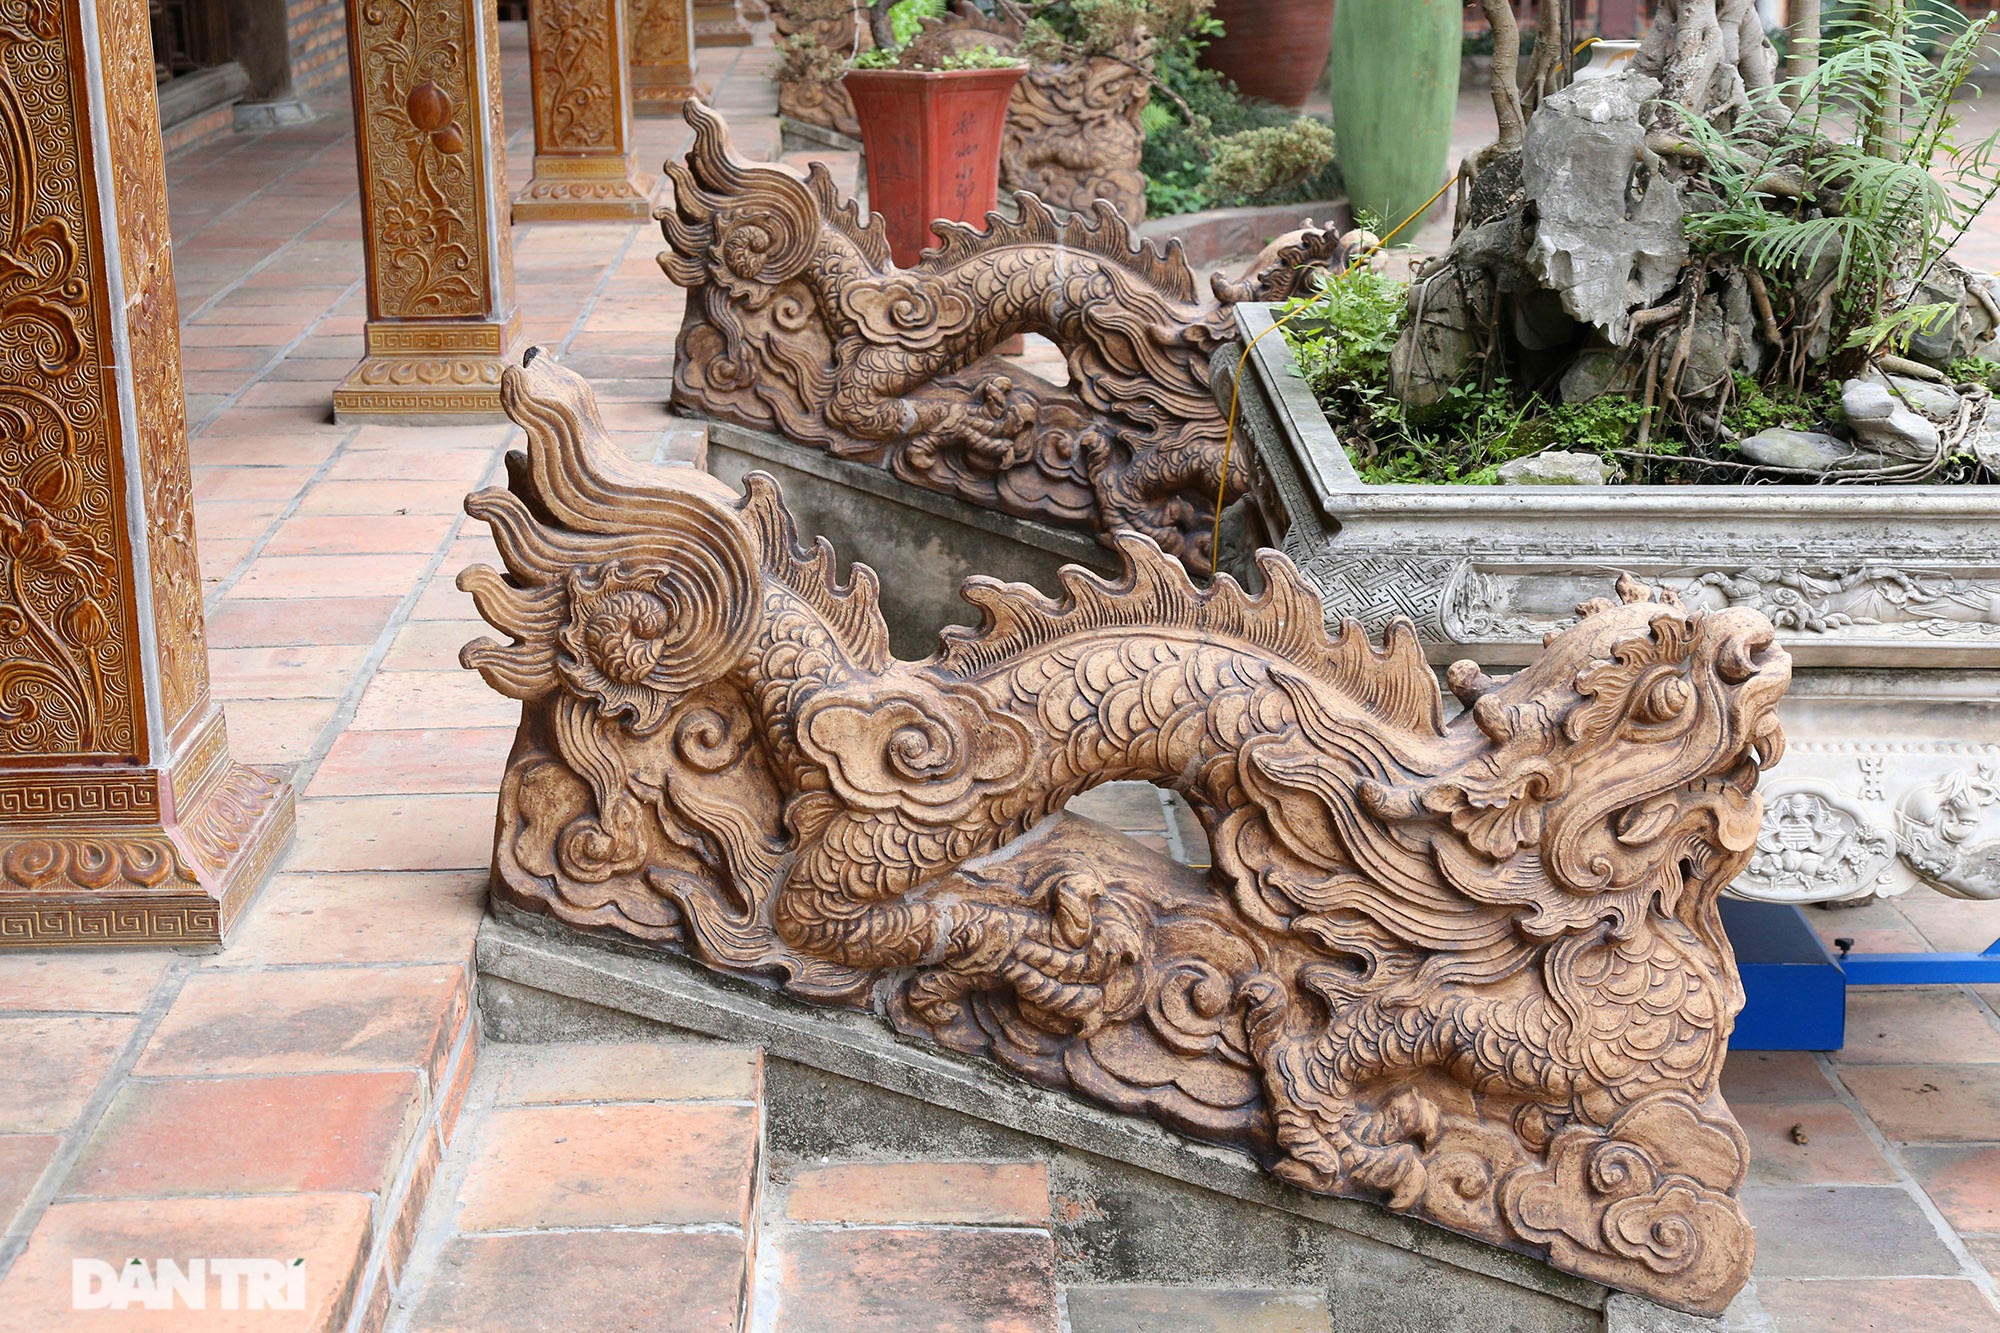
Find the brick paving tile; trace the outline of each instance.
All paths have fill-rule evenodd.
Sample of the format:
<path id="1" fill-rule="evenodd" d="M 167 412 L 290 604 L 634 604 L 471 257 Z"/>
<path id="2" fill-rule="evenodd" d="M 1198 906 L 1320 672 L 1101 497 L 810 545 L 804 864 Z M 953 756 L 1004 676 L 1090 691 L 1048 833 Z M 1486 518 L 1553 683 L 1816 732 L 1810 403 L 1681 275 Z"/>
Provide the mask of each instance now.
<path id="1" fill-rule="evenodd" d="M 1837 1101 L 1803 1102 L 1738 1102 L 1731 1107 L 1751 1142 L 1749 1183 L 1764 1185 L 1847 1184 L 1894 1184 L 1895 1172 L 1849 1110 Z"/>
<path id="2" fill-rule="evenodd" d="M 433 965 L 395 968 L 344 968 L 247 972 L 203 971 L 191 977 L 139 1060 L 134 1072 L 143 1075 L 249 1074 L 356 1070 L 415 1069 L 426 1073 L 434 1086 L 467 1004 L 464 967 Z"/>
<path id="3" fill-rule="evenodd" d="M 251 552 L 255 542 L 247 539 L 204 539 L 198 549 L 198 564 L 204 584 L 213 585 L 228 577 Z"/>
<path id="4" fill-rule="evenodd" d="M 383 450 L 403 453 L 415 448 L 427 451 L 493 450 L 517 437 L 520 430 L 511 423 L 495 423 L 478 425 L 413 427 L 366 423 L 357 430 L 350 446 L 355 451 Z"/>
<path id="5" fill-rule="evenodd" d="M 429 553 L 435 550 L 455 521 L 450 515 L 394 515 L 386 516 L 296 516 L 279 525 L 265 549 L 267 555 L 398 553 Z"/>
<path id="6" fill-rule="evenodd" d="M 377 672 L 364 691 L 351 727 L 355 731 L 399 731 L 424 728 L 517 727 L 521 713 L 521 703 L 495 692 L 477 673 L 458 668 L 446 671 Z"/>
<path id="7" fill-rule="evenodd" d="M 253 598 L 233 595 L 223 598 L 210 613 L 207 622 L 211 649 L 305 645 L 373 644 L 400 600 L 399 596 L 353 597 Z"/>
<path id="8" fill-rule="evenodd" d="M 199 543 L 205 546 L 210 540 L 256 538 L 262 536 L 285 508 L 285 502 L 278 500 L 218 500 L 196 505 L 196 523 Z"/>
<path id="9" fill-rule="evenodd" d="M 1981 1006 L 1963 991 L 1955 987 L 1892 989 L 1861 987 L 1848 991 L 1845 1046 L 1832 1057 L 1841 1065 L 1880 1063 L 2000 1063 L 2000 1034 Z"/>
<path id="10" fill-rule="evenodd" d="M 483 621 L 412 621 L 399 630 L 381 664 L 381 669 L 386 672 L 425 671 L 460 671 L 458 653 L 462 647 L 480 637 L 495 637 L 498 632 Z M 457 568 L 448 555 L 445 568 L 455 573 Z"/>
<path id="11" fill-rule="evenodd" d="M 426 1097 L 415 1072 L 293 1075 L 268 1077 L 135 1080 L 122 1089 L 62 1187 L 63 1196 L 95 1198 L 317 1192 L 379 1192 L 391 1183 L 390 1176 L 419 1125 Z"/>
<path id="12" fill-rule="evenodd" d="M 249 566 L 232 591 L 248 598 L 322 597 L 332 596 L 367 597 L 402 595 L 425 564 L 426 556 L 414 553 L 289 556 L 261 555 Z"/>
<path id="13" fill-rule="evenodd" d="M 0 1233 L 8 1228 L 62 1142 L 58 1135 L 0 1135 Z"/>
<path id="14" fill-rule="evenodd" d="M 2000 1122 L 2000 1065 L 1910 1065 L 1854 1066 L 1842 1068 L 1840 1077 L 1884 1135 L 1892 1140 L 1908 1142 L 1991 1142 Z"/>
<path id="15" fill-rule="evenodd" d="M 1990 1236 L 1966 1236 L 1962 1238 L 1971 1256 L 1991 1275 L 2000 1275 L 2000 1234 Z"/>
<path id="16" fill-rule="evenodd" d="M 464 1232 L 542 1228 L 714 1224 L 747 1225 L 757 1156 L 757 1111 L 749 1106 L 646 1104 L 511 1108 L 493 1111 L 479 1127 L 457 1225 Z"/>
<path id="17" fill-rule="evenodd" d="M 136 1020 L 120 1016 L 0 1016 L 0 1110 L 0 1133 L 43 1133 L 65 1131 L 88 1101 L 133 1032 Z"/>
<path id="18" fill-rule="evenodd" d="M 755 1048 L 686 1043 L 610 1042 L 537 1045 L 496 1045 L 481 1057 L 495 1072 L 495 1104 L 503 1106 L 545 1103 L 604 1101 L 610 1102 L 756 1100 L 762 1093 L 762 1053 Z"/>
<path id="19" fill-rule="evenodd" d="M 425 1208 L 442 1161 L 443 1148 L 436 1132 L 426 1132 L 419 1147 L 416 1162 L 403 1186 L 400 1200 L 390 1200 L 397 1212 L 389 1219 L 383 1245 L 386 1266 L 392 1281 L 400 1281 L 413 1249 Z"/>
<path id="20" fill-rule="evenodd" d="M 1972 1282 L 1960 1280 L 1844 1281 L 1771 1281 L 1760 1279 L 1757 1285 L 1759 1300 L 1785 1333 L 2000 1333 L 2000 1315 Z"/>
<path id="21" fill-rule="evenodd" d="M 350 450 L 328 468 L 326 478 L 331 482 L 406 481 L 449 483 L 468 489 L 482 481 L 493 460 L 495 448 L 491 446 L 474 449 L 442 449 L 434 447 L 422 450 Z"/>
<path id="22" fill-rule="evenodd" d="M 209 658 L 213 696 L 220 699 L 342 698 L 369 654 L 369 645 L 297 645 L 211 650 Z"/>
<path id="23" fill-rule="evenodd" d="M 444 620 L 462 621 L 477 618 L 477 608 L 470 595 L 456 588 L 453 582 L 461 565 L 446 561 L 443 577 L 435 577 L 419 597 L 410 614 L 411 621 Z"/>
<path id="24" fill-rule="evenodd" d="M 1909 1147 L 1902 1151 L 1901 1158 L 1937 1207 L 1955 1229 L 1966 1232 L 2000 1232 L 2000 1145 Z M 2000 1135 L 2000 1124 L 1992 1131 Z"/>
<path id="25" fill-rule="evenodd" d="M 781 1291 L 775 1333 L 978 1333 L 1056 1333 L 1058 1323 L 1052 1239 L 1044 1232 L 955 1228 L 915 1229 L 790 1230 L 783 1237 Z"/>
<path id="26" fill-rule="evenodd" d="M 231 700 L 224 705 L 232 751 L 241 762 L 259 765 L 289 765 L 305 758 L 338 708 L 338 700 Z"/>
<path id="27" fill-rule="evenodd" d="M 379 731 L 348 730 L 339 737 L 316 772 L 307 794 L 319 796 L 493 792 L 497 788 L 514 735 L 513 727 Z"/>
<path id="28" fill-rule="evenodd" d="M 143 1329 L 147 1333 L 310 1333 L 343 1327 L 354 1299 L 369 1236 L 370 1202 L 366 1195 L 321 1193 L 254 1197 L 73 1202 L 55 1205 L 45 1214 L 20 1258 L 0 1283 L 0 1333 L 41 1333 L 78 1327 Z M 222 1310 L 223 1289 L 219 1278 L 209 1275 L 203 1309 L 95 1311 L 80 1319 L 73 1307 L 72 1259 L 96 1257 L 116 1266 L 137 1255 L 149 1259 L 263 1258 L 304 1261 L 305 1310 Z"/>
<path id="29" fill-rule="evenodd" d="M 414 514 L 456 515 L 462 512 L 462 502 L 470 486 L 454 482 L 385 480 L 337 481 L 321 480 L 303 497 L 296 512 L 303 515 L 391 515 Z"/>
<path id="30" fill-rule="evenodd" d="M 1047 1226 L 1050 1216 L 1047 1165 L 1040 1161 L 1015 1163 L 935 1162 L 852 1163 L 797 1169 L 786 1200 L 786 1217 L 795 1222 L 1022 1225 Z"/>
<path id="31" fill-rule="evenodd" d="M 274 964 L 460 962 L 468 959 L 485 904 L 487 872 L 470 870 L 438 873 L 279 874 L 263 891 L 224 952 L 204 960 L 207 967 L 223 969 Z"/>
<path id="32" fill-rule="evenodd" d="M 190 462 L 197 467 L 287 465 L 317 467 L 326 462 L 340 446 L 343 436 L 330 430 L 318 433 L 286 432 L 282 434 L 200 436 L 190 447 Z M 260 410 L 245 394 L 242 403 L 252 410 Z M 251 353 L 261 360 L 267 353 L 267 349 L 254 349 Z M 209 505 L 246 502 L 208 501 Z"/>
<path id="33" fill-rule="evenodd" d="M 1330 1317 L 1324 1295 L 1318 1291 L 1208 1291 L 1177 1287 L 1119 1286 L 1103 1287 L 1067 1286 L 1064 1294 L 1072 1333 L 1329 1333 Z"/>
<path id="34" fill-rule="evenodd" d="M 169 955 L 105 950 L 66 952 L 25 952 L 0 954 L 0 1010 L 38 1010 L 89 1013 L 135 1013 L 142 1009 L 171 961 Z"/>
<path id="35" fill-rule="evenodd" d="M 615 1333 L 734 1333 L 738 1326 L 744 1278 L 743 1242 L 729 1235 L 581 1232 L 556 1234 L 460 1237 L 447 1243 L 409 1326 L 424 1333 Z"/>
<path id="36" fill-rule="evenodd" d="M 1916 1201 L 1903 1189 L 1868 1186 L 1754 1187 L 1746 1187 L 1741 1196 L 1756 1232 L 1755 1277 L 1822 1277 L 1845 1278 L 1959 1274 L 1959 1261 L 1938 1237 L 1932 1224 Z"/>
<path id="37" fill-rule="evenodd" d="M 442 870 L 485 867 L 490 864 L 497 797 L 490 794 L 410 795 L 313 799 L 298 802 L 298 841 L 287 863 L 292 869 L 305 871 Z"/>
<path id="38" fill-rule="evenodd" d="M 313 469 L 300 466 L 270 466 L 266 467 L 198 467 L 194 468 L 193 497 L 197 502 L 212 500 L 291 500 L 311 477 Z"/>

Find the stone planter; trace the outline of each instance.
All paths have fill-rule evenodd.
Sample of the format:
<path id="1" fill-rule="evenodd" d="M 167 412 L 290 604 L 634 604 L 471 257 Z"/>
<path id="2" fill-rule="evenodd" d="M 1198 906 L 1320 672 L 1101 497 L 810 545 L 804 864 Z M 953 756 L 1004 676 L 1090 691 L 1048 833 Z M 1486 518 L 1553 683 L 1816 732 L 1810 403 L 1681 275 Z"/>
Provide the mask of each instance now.
<path id="1" fill-rule="evenodd" d="M 1434 664 L 1468 657 L 1491 669 L 1522 664 L 1582 600 L 1609 595 L 1620 573 L 1675 590 L 1692 606 L 1754 606 L 1770 616 L 1799 667 L 1783 713 L 1791 748 L 1764 785 L 1768 809 L 1759 854 L 1733 888 L 1741 896 L 1788 902 L 1856 900 L 1926 885 L 1957 897 L 2000 898 L 2000 489 L 1977 487 L 1531 487 L 1373 486 L 1360 481 L 1279 332 L 1253 343 L 1241 385 L 1239 429 L 1264 464 L 1254 497 L 1262 522 L 1322 590 L 1330 617 L 1352 615 L 1377 632 L 1397 615 L 1412 618 Z M 1236 312 L 1243 337 L 1255 340 L 1273 326 L 1271 306 L 1243 305 Z M 1238 357 L 1218 356 L 1225 382 Z"/>
<path id="2" fill-rule="evenodd" d="M 940 219 L 981 225 L 997 203 L 999 159 L 1008 100 L 1026 68 L 1018 67 L 945 71 L 874 69 L 850 71 L 843 82 L 855 106 L 864 148 L 870 209 L 884 217 L 892 254 L 899 265 L 910 266 L 933 240 L 930 223 Z"/>

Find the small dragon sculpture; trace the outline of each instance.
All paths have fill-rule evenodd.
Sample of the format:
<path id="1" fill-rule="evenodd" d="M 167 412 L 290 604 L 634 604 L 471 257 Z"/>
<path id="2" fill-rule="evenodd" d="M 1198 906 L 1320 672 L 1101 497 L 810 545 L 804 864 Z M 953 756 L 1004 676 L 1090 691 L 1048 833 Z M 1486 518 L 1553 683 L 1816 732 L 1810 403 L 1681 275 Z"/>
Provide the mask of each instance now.
<path id="1" fill-rule="evenodd" d="M 1325 232 L 1302 234 L 1282 257 L 1290 267 L 1232 284 L 1217 274 L 1218 300 L 1202 301 L 1178 241 L 1161 251 L 1135 242 L 1127 225 L 1108 203 L 1063 219 L 1032 194 L 1017 194 L 1018 221 L 990 215 L 988 230 L 938 221 L 939 245 L 908 270 L 895 268 L 879 218 L 863 219 L 817 162 L 803 181 L 782 168 L 739 161 L 720 117 L 695 101 L 684 112 L 696 135 L 684 163 L 668 163 L 676 198 L 659 216 L 670 250 L 658 256 L 666 275 L 688 291 L 685 321 L 677 343 L 673 404 L 682 411 L 724 419 L 885 468 L 904 480 L 1013 515 L 1094 531 L 1108 546 L 1120 530 L 1142 532 L 1198 570 L 1209 570 L 1214 508 L 1247 492 L 1250 451 L 1229 449 L 1229 427 L 1211 389 L 1210 358 L 1237 337 L 1233 300 L 1285 300 L 1344 243 Z M 1005 341 L 1027 332 L 1048 336 L 1067 356 L 1068 385 L 1055 385 L 995 354 Z"/>
<path id="2" fill-rule="evenodd" d="M 501 795 L 494 892 L 512 906 L 662 947 L 810 1001 L 878 1009 L 901 1029 L 1197 1138 L 1241 1148 L 1302 1189 L 1365 1199 L 1693 1311 L 1719 1311 L 1747 1277 L 1753 1244 L 1738 1198 L 1748 1149 L 1717 1091 L 1727 1036 L 1742 995 L 1715 901 L 1752 852 L 1761 819 L 1756 776 L 1783 751 L 1775 710 L 1791 670 L 1766 618 L 1747 608 L 1695 614 L 1628 581 L 1551 640 L 1537 663 L 1501 680 L 1461 663 L 1446 678 L 1464 708 L 1452 721 L 1410 624 L 1392 624 L 1379 647 L 1352 621 L 1330 637 L 1317 596 L 1283 556 L 1266 551 L 1257 598 L 1224 577 L 1202 589 L 1148 536 L 1121 534 L 1122 578 L 1065 571 L 1061 598 L 977 578 L 964 587 L 983 624 L 947 632 L 930 660 L 894 660 L 866 566 L 840 584 L 828 545 L 802 546 L 774 482 L 753 473 L 744 496 L 692 469 L 640 469 L 608 445 L 585 382 L 533 352 L 502 381 L 507 408 L 530 436 L 505 488 L 470 496 L 467 511 L 490 524 L 507 572 L 470 568 L 459 580 L 509 642 L 475 641 L 462 660 L 525 709 Z M 1134 778 L 1182 792 L 1202 820 L 1215 855 L 1205 877 L 1064 810 L 1083 791 Z"/>

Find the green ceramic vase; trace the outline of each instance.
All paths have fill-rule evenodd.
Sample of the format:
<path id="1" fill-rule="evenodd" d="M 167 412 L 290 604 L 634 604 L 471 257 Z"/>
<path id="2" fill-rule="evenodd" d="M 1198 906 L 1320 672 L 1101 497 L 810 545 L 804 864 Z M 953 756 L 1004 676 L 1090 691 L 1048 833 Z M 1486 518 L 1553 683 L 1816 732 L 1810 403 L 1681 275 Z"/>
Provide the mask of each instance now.
<path id="1" fill-rule="evenodd" d="M 1462 7 L 1457 0 L 1336 0 L 1330 70 L 1332 106 L 1341 168 L 1351 204 L 1357 212 L 1379 220 L 1384 232 L 1400 224 L 1444 184 L 1458 90 L 1462 42 Z"/>

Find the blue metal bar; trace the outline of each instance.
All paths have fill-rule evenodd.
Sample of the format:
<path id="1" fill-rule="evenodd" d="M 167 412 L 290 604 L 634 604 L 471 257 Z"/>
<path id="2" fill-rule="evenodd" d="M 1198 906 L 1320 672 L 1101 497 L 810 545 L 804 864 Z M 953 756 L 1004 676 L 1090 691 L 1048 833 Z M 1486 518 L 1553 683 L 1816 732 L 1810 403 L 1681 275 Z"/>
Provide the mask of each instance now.
<path id="1" fill-rule="evenodd" d="M 1838 960 L 1849 986 L 1890 985 L 2000 984 L 2000 939 L 1981 953 L 1930 953 L 1850 954 Z"/>

